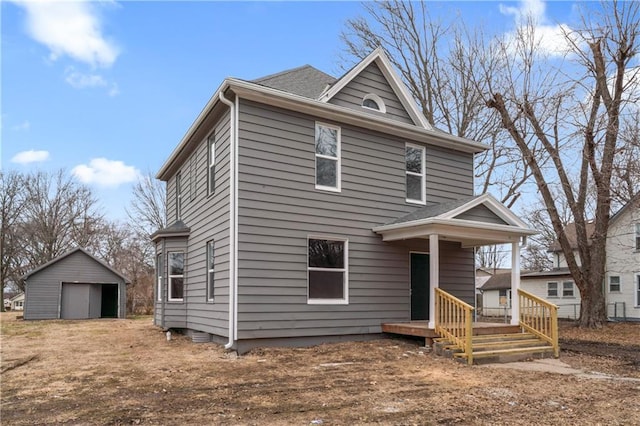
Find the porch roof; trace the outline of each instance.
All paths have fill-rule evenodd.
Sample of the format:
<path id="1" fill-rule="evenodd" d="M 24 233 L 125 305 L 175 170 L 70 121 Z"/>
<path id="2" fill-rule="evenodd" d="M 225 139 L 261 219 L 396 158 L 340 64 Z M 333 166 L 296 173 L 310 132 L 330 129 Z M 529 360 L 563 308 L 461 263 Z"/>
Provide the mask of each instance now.
<path id="1" fill-rule="evenodd" d="M 468 247 L 516 242 L 523 237 L 536 234 L 536 230 L 530 228 L 505 206 L 488 193 L 483 195 L 427 206 L 410 213 L 384 225 L 374 227 L 373 231 L 381 235 L 384 241 L 393 241 L 416 238 L 428 238 L 433 234 L 437 234 L 441 240 L 460 242 L 463 247 Z"/>

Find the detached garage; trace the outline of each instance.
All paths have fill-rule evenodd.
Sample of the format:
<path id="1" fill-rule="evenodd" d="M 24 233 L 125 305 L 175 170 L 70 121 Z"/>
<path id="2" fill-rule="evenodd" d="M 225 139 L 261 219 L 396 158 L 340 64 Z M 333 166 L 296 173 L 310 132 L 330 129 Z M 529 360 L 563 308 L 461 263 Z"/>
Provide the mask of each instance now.
<path id="1" fill-rule="evenodd" d="M 44 319 L 80 319 L 103 318 L 126 318 L 126 286 L 129 280 L 100 260 L 91 255 L 82 248 L 77 248 L 43 265 L 24 276 L 25 288 L 24 320 Z"/>

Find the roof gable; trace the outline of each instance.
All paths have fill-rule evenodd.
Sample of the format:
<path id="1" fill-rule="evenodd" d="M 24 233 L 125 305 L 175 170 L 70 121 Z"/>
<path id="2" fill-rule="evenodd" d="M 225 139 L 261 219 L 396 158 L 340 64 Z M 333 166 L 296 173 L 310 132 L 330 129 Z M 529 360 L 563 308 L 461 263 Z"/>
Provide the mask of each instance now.
<path id="1" fill-rule="evenodd" d="M 102 267 L 124 280 L 125 283 L 130 283 L 130 280 L 104 262 L 92 255 L 82 248 L 77 247 L 46 263 L 29 272 L 22 277 L 25 280 L 34 275 L 44 270 L 66 258 L 78 252 L 82 253 L 84 255 L 88 258 L 97 263 Z"/>
<path id="2" fill-rule="evenodd" d="M 364 72 L 372 72 L 369 66 L 374 63 L 386 80 L 387 83 L 406 112 L 411 119 L 414 125 L 430 130 L 434 130 L 424 115 L 419 109 L 399 75 L 397 74 L 388 58 L 380 46 L 344 75 L 321 96 L 320 100 L 324 102 L 329 102 L 358 77 Z"/>
<path id="3" fill-rule="evenodd" d="M 267 87 L 302 96 L 309 98 L 316 99 L 327 89 L 327 87 L 335 82 L 336 78 L 321 71 L 308 64 L 303 66 L 262 77 L 251 81 L 252 82 Z"/>

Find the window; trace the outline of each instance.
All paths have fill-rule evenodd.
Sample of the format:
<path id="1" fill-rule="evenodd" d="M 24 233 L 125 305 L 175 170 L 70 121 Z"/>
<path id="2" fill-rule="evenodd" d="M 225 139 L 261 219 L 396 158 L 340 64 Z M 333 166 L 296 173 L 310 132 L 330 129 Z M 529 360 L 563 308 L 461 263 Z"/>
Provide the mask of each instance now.
<path id="1" fill-rule="evenodd" d="M 207 255 L 206 259 L 207 265 L 207 301 L 214 301 L 214 274 L 215 264 L 214 245 L 214 241 L 208 241 L 207 244 Z"/>
<path id="2" fill-rule="evenodd" d="M 407 144 L 405 151 L 406 175 L 406 201 L 411 202 L 425 204 L 425 147 Z"/>
<path id="3" fill-rule="evenodd" d="M 564 283 L 563 281 L 562 297 L 565 298 L 573 298 L 574 296 L 574 285 L 572 281 L 565 281 Z"/>
<path id="4" fill-rule="evenodd" d="M 308 303 L 327 304 L 348 304 L 348 244 L 347 240 L 333 239 L 308 238 Z"/>
<path id="5" fill-rule="evenodd" d="M 556 282 L 548 282 L 547 285 L 547 297 L 553 298 L 554 297 L 558 297 L 558 283 Z"/>
<path id="6" fill-rule="evenodd" d="M 316 188 L 326 190 L 335 191 L 340 192 L 340 173 L 341 162 L 340 155 L 341 133 L 340 128 L 323 124 L 316 123 L 315 138 L 316 179 Z"/>
<path id="7" fill-rule="evenodd" d="M 378 95 L 372 94 L 368 94 L 364 96 L 362 103 L 362 107 L 368 109 L 379 111 L 386 114 L 386 107 L 383 100 Z"/>
<path id="8" fill-rule="evenodd" d="M 635 226 L 635 249 L 636 251 L 640 251 L 640 223 L 636 223 Z"/>
<path id="9" fill-rule="evenodd" d="M 620 292 L 621 290 L 620 276 L 610 276 L 609 279 L 609 292 Z"/>
<path id="10" fill-rule="evenodd" d="M 158 256 L 157 254 L 156 265 L 156 278 L 157 288 L 156 292 L 157 296 L 157 301 L 162 301 L 162 277 L 163 261 L 162 263 L 163 258 L 161 254 L 159 254 Z"/>
<path id="11" fill-rule="evenodd" d="M 176 220 L 180 220 L 182 217 L 182 185 L 181 172 L 177 172 L 175 179 L 175 185 L 176 197 L 175 201 L 176 205 Z"/>
<path id="12" fill-rule="evenodd" d="M 168 301 L 182 301 L 184 296 L 184 252 L 168 252 L 169 276 L 168 274 L 169 282 L 169 294 Z"/>
<path id="13" fill-rule="evenodd" d="M 213 134 L 208 137 L 208 195 L 214 194 L 215 190 L 215 164 L 216 160 L 215 147 L 215 135 Z"/>
<path id="14" fill-rule="evenodd" d="M 499 289 L 499 304 L 502 306 L 506 306 L 510 308 L 511 306 L 511 295 L 512 293 L 510 289 Z"/>
<path id="15" fill-rule="evenodd" d="M 635 305 L 636 307 L 640 307 L 640 273 L 637 273 L 635 277 L 636 280 L 635 285 Z"/>

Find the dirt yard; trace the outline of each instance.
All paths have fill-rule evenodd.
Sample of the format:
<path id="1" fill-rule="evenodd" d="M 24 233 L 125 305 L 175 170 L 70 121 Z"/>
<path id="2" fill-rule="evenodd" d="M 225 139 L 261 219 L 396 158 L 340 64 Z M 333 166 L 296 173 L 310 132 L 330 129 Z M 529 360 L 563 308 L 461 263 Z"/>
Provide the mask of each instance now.
<path id="1" fill-rule="evenodd" d="M 564 347 L 560 359 L 575 368 L 611 374 L 607 379 L 589 379 L 579 376 L 468 366 L 435 356 L 413 342 L 396 339 L 326 345 L 305 349 L 260 349 L 238 358 L 213 344 L 195 344 L 180 335 L 167 342 L 164 333 L 152 326 L 150 317 L 128 320 L 58 321 L 24 322 L 15 318 L 15 314 L 3 313 L 1 317 L 1 425 L 65 424 L 104 425 L 148 424 L 250 424 L 257 425 L 290 424 L 478 424 L 534 425 L 539 424 L 640 424 L 640 324 L 613 324 L 600 331 L 585 332 L 563 325 L 561 332 Z"/>

